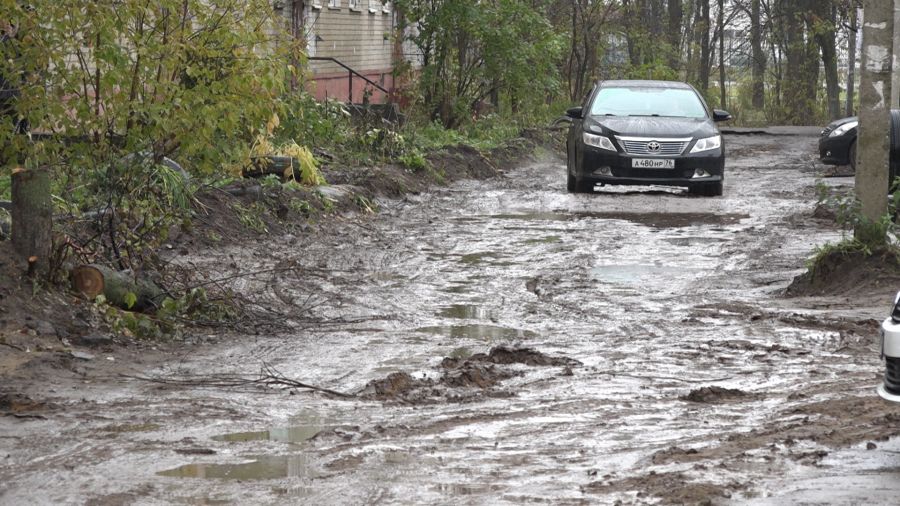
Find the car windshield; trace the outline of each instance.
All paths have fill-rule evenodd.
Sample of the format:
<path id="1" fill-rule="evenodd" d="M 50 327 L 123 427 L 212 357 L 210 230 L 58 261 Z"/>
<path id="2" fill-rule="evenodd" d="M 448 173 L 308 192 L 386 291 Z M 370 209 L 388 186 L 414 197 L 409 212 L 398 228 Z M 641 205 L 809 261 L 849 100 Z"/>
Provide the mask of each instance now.
<path id="1" fill-rule="evenodd" d="M 613 87 L 601 89 L 597 94 L 590 109 L 590 114 L 596 116 L 655 116 L 701 118 L 707 117 L 706 110 L 697 95 L 692 89 L 676 88 L 642 87 Z"/>

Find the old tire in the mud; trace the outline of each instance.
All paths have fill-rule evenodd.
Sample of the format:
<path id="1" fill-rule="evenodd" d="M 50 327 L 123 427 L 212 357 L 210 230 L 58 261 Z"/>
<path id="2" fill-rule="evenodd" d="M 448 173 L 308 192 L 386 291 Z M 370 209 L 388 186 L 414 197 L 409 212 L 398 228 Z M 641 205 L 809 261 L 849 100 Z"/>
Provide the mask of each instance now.
<path id="1" fill-rule="evenodd" d="M 723 193 L 723 184 L 722 180 L 717 182 L 696 184 L 689 187 L 689 192 L 692 193 L 703 196 L 721 196 Z"/>

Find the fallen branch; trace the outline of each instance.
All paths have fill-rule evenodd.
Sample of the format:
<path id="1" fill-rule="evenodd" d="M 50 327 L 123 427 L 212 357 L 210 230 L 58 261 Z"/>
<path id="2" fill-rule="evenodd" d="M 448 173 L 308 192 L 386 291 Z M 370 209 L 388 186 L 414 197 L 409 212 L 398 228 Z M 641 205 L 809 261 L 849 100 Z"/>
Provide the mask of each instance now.
<path id="1" fill-rule="evenodd" d="M 169 385 L 209 388 L 231 388 L 261 386 L 266 387 L 277 387 L 300 388 L 315 391 L 342 398 L 352 398 L 356 396 L 313 385 L 286 377 L 268 364 L 263 363 L 259 376 L 253 377 L 237 374 L 183 375 L 179 377 L 147 377 L 122 374 L 121 377 L 154 383 Z"/>

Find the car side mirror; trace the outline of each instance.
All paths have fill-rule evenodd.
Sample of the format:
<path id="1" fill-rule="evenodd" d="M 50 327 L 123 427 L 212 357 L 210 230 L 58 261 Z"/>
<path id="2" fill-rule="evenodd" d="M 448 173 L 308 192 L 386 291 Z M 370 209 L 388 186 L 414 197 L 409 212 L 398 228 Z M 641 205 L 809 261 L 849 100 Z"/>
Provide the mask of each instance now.
<path id="1" fill-rule="evenodd" d="M 732 116 L 729 112 L 723 110 L 717 109 L 713 109 L 713 121 L 717 122 L 728 121 L 734 118 Z"/>
<path id="2" fill-rule="evenodd" d="M 566 116 L 576 119 L 583 119 L 583 107 L 579 106 L 577 107 L 573 107 L 566 110 Z"/>

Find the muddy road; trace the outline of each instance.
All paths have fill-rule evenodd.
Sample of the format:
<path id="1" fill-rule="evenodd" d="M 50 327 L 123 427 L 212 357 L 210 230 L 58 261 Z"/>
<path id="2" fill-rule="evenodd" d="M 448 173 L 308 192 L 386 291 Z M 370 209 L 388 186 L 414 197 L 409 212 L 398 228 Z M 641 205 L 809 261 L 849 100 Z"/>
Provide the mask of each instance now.
<path id="1" fill-rule="evenodd" d="M 318 233 L 181 259 L 183 265 L 212 272 L 248 294 L 282 326 L 251 336 L 192 336 L 175 357 L 146 348 L 122 357 L 100 352 L 92 361 L 73 361 L 46 382 L 37 368 L 24 393 L 49 405 L 42 418 L 0 418 L 0 504 L 488 504 L 546 502 L 555 504 L 636 503 L 897 503 L 900 491 L 899 410 L 875 397 L 880 370 L 875 333 L 895 286 L 870 296 L 784 298 L 782 293 L 815 247 L 842 236 L 832 221 L 813 219 L 817 173 L 814 137 L 798 135 L 727 136 L 729 155 L 725 196 L 706 199 L 668 188 L 601 188 L 592 196 L 565 193 L 563 162 L 550 155 L 487 181 L 466 181 L 399 201 L 382 202 L 379 215 L 349 217 Z M 852 178 L 834 178 L 822 184 L 852 186 Z M 263 374 L 270 387 L 248 381 Z M 289 379 L 332 391 L 309 390 Z"/>

